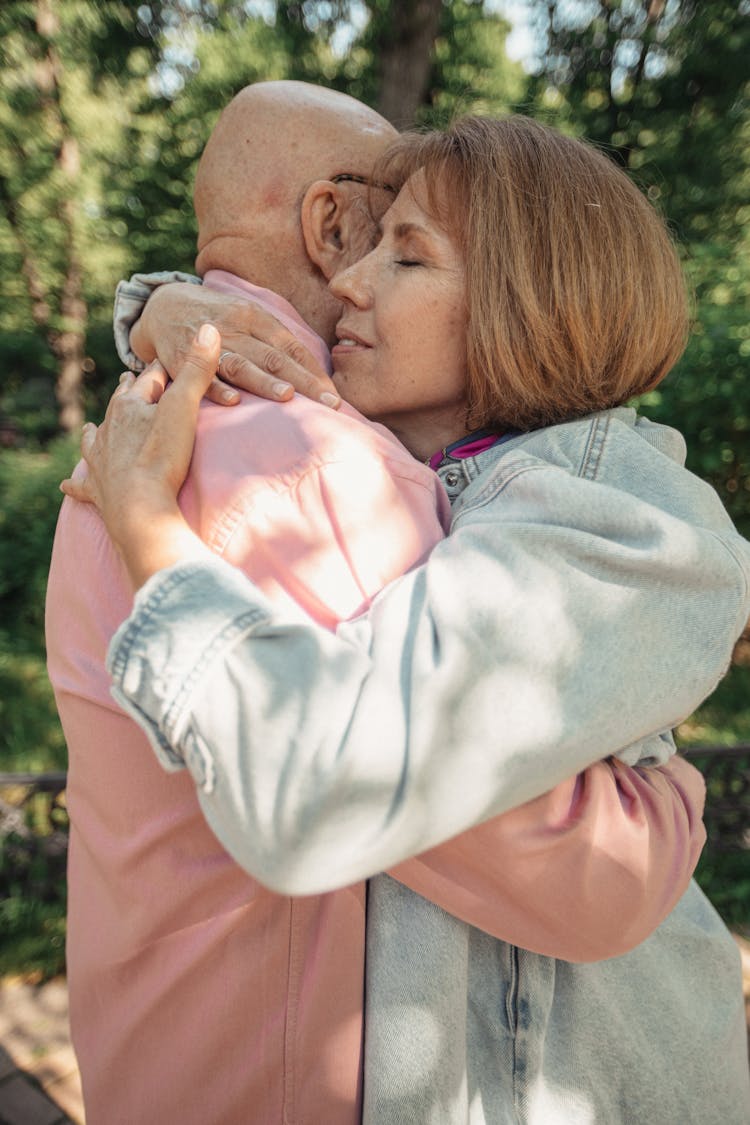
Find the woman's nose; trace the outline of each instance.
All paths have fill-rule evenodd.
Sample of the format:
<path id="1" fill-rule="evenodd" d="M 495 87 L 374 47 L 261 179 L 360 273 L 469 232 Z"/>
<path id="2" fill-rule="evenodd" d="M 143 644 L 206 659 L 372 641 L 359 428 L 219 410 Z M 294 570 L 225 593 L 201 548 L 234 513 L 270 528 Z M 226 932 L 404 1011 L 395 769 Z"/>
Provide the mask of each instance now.
<path id="1" fill-rule="evenodd" d="M 367 307 L 371 301 L 371 290 L 367 278 L 366 264 L 368 256 L 351 265 L 335 274 L 329 283 L 329 288 L 332 294 L 340 300 L 345 301 L 359 308 Z"/>

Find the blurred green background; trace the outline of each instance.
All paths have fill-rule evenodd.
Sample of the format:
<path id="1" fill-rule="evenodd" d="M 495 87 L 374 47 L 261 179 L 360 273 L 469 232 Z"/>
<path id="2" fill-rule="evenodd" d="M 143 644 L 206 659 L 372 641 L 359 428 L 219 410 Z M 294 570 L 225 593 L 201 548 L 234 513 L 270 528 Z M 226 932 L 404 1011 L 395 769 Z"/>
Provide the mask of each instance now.
<path id="1" fill-rule="evenodd" d="M 623 166 L 667 217 L 678 239 L 695 300 L 691 344 L 677 370 L 640 404 L 649 417 L 676 425 L 687 435 L 690 466 L 716 486 L 738 525 L 750 534 L 750 0 L 402 0 L 165 0 L 139 4 L 107 0 L 5 0 L 0 15 L 0 771 L 65 768 L 65 747 L 44 670 L 43 613 L 46 574 L 60 494 L 56 485 L 73 464 L 82 418 L 100 416 L 120 369 L 111 341 L 111 303 L 115 281 L 138 269 L 191 269 L 195 232 L 190 195 L 196 161 L 220 110 L 243 85 L 261 79 L 296 78 L 341 89 L 377 107 L 398 126 L 445 123 L 456 112 L 527 113 L 598 143 Z M 36 967 L 48 974 L 61 966 L 63 885 L 53 861 L 36 858 L 34 872 L 20 871 L 5 849 L 0 859 L 0 971 Z M 737 665 L 709 702 L 678 731 L 682 742 L 750 742 L 750 666 Z M 730 922 L 750 923 L 750 871 L 743 855 L 703 868 L 704 884 Z"/>

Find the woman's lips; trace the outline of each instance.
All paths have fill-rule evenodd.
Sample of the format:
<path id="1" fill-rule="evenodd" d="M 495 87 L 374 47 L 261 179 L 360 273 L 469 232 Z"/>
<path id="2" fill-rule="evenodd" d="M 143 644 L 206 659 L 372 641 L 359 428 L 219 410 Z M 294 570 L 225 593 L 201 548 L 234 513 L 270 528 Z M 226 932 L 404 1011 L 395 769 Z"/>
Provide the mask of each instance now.
<path id="1" fill-rule="evenodd" d="M 338 349 L 347 350 L 355 348 L 368 348 L 372 346 L 369 343 L 353 332 L 344 327 L 339 326 L 335 331 L 339 342 L 334 347 L 333 352 Z"/>

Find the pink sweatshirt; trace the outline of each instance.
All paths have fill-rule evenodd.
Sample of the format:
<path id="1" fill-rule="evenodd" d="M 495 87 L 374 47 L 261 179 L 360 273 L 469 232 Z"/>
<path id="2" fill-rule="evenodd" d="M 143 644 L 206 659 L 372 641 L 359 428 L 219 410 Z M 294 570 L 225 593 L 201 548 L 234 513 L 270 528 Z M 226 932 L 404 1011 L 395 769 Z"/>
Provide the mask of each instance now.
<path id="1" fill-rule="evenodd" d="M 354 1125 L 360 1118 L 366 889 L 362 884 L 321 896 L 291 899 L 271 893 L 246 874 L 224 852 L 202 818 L 189 773 L 164 774 L 140 729 L 113 703 L 103 662 L 109 639 L 131 609 L 132 594 L 123 568 L 94 509 L 66 500 L 60 513 L 46 605 L 49 668 L 69 749 L 68 805 L 70 813 L 68 968 L 72 1035 L 81 1070 L 88 1125 L 276 1125 Z M 361 611 L 384 584 L 421 560 L 444 530 L 448 504 L 434 473 L 412 459 L 392 436 L 345 407 L 338 415 L 299 396 L 283 407 L 245 396 L 235 409 L 203 406 L 191 471 L 180 498 L 185 515 L 203 539 L 293 614 L 306 613 L 328 627 Z M 396 868 L 394 876 L 464 920 L 515 944 L 563 958 L 584 960 L 621 953 L 647 935 L 684 891 L 702 843 L 702 782 L 692 768 L 677 760 L 662 770 L 638 771 L 603 762 L 538 799 Z M 324 361 L 325 346 L 281 298 L 214 270 L 205 283 L 259 300 Z"/>

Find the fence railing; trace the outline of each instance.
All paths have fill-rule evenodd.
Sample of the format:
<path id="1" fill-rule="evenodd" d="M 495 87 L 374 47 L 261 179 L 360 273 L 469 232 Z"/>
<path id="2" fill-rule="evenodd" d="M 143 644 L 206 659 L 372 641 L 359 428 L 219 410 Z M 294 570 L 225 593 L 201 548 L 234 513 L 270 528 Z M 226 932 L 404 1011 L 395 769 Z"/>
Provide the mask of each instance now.
<path id="1" fill-rule="evenodd" d="M 67 814 L 64 802 L 67 775 L 65 771 L 51 771 L 44 773 L 0 773 L 0 835 L 8 835 L 11 831 L 23 836 L 35 830 L 46 834 L 67 828 Z M 36 802 L 33 815 L 28 815 Z M 40 802 L 39 797 L 45 798 Z"/>
<path id="2" fill-rule="evenodd" d="M 60 771 L 40 774 L 26 773 L 0 774 L 0 899 L 7 900 L 21 898 L 43 903 L 59 903 L 64 897 L 69 823 L 65 803 L 66 773 Z"/>

